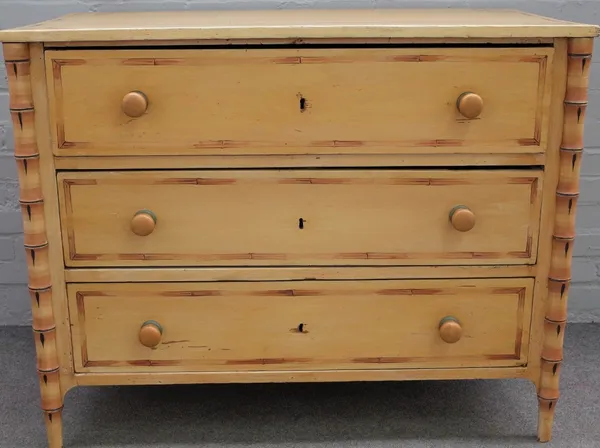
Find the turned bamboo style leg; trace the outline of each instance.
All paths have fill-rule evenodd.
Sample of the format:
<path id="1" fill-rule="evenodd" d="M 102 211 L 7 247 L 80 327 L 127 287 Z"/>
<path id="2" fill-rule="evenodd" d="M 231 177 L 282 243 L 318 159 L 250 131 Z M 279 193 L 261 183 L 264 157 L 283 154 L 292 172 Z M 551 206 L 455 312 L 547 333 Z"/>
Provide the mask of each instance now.
<path id="1" fill-rule="evenodd" d="M 56 343 L 56 330 L 53 312 L 52 293 L 49 265 L 49 256 L 44 214 L 44 200 L 41 188 L 39 158 L 35 131 L 34 108 L 30 78 L 30 64 L 29 45 L 22 43 L 7 43 L 3 47 L 7 71 L 10 99 L 10 110 L 14 131 L 15 154 L 20 186 L 20 204 L 22 212 L 24 231 L 24 242 L 28 267 L 33 323 L 33 329 L 36 348 L 37 365 L 41 394 L 41 403 L 44 414 L 50 448 L 62 448 L 62 419 L 63 395 L 59 382 L 60 369 Z"/>
<path id="2" fill-rule="evenodd" d="M 587 92 L 593 45 L 593 38 L 573 38 L 568 40 L 568 55 L 567 82 L 564 103 L 564 117 L 562 142 L 560 150 L 559 177 L 556 192 L 556 206 L 550 269 L 548 283 L 548 294 L 544 328 L 544 339 L 541 364 L 541 376 L 538 391 L 539 412 L 538 423 L 538 441 L 545 442 L 550 441 L 556 405 L 559 397 L 559 379 L 563 355 L 563 344 L 567 315 L 567 302 L 571 276 L 571 262 L 575 231 L 575 219 L 577 202 L 579 195 L 579 178 L 583 148 L 583 129 L 587 105 Z"/>

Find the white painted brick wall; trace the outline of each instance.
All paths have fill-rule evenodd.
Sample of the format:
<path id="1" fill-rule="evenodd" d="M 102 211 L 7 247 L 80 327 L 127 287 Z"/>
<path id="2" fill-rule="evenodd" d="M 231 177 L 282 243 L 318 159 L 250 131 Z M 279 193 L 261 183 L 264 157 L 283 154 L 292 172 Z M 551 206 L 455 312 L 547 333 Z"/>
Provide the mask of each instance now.
<path id="1" fill-rule="evenodd" d="M 387 8 L 392 7 L 421 8 L 430 7 L 513 8 L 557 18 L 599 24 L 600 20 L 600 0 L 412 0 L 186 0 L 0 0 L 0 29 L 24 25 L 74 12 L 87 11 L 131 11 L 154 10 L 307 8 Z M 586 126 L 586 146 L 581 183 L 582 195 L 578 213 L 578 235 L 574 255 L 574 280 L 571 290 L 569 310 L 571 320 L 585 322 L 600 321 L 600 43 L 597 43 L 592 72 L 590 102 Z M 0 325 L 26 324 L 29 320 L 29 299 L 26 286 L 26 268 L 21 234 L 22 226 L 17 204 L 16 170 L 12 158 L 12 132 L 9 121 L 6 78 L 3 64 L 0 69 Z"/>

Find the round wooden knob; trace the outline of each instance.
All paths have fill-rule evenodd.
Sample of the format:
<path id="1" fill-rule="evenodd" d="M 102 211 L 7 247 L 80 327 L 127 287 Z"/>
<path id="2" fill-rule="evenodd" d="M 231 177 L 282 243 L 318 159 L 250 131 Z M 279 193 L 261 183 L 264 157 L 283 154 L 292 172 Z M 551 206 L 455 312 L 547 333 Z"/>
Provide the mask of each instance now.
<path id="1" fill-rule="evenodd" d="M 450 215 L 450 221 L 453 227 L 457 230 L 461 232 L 466 232 L 470 230 L 474 227 L 476 221 L 475 214 L 466 206 L 462 205 L 458 205 L 451 210 Z"/>
<path id="2" fill-rule="evenodd" d="M 478 117 L 482 113 L 483 107 L 483 99 L 478 94 L 471 92 L 465 92 L 460 95 L 457 100 L 457 109 L 465 118 L 469 119 L 473 119 Z"/>
<path id="3" fill-rule="evenodd" d="M 143 92 L 139 91 L 133 91 L 128 93 L 123 97 L 122 104 L 122 109 L 125 114 L 130 117 L 135 118 L 141 117 L 146 111 L 148 107 L 148 100 L 146 96 Z"/>
<path id="4" fill-rule="evenodd" d="M 461 339 L 462 333 L 462 328 L 460 322 L 456 318 L 448 316 L 444 318 L 440 321 L 439 328 L 439 332 L 441 339 L 445 342 L 450 344 L 455 343 Z"/>
<path id="5" fill-rule="evenodd" d="M 157 321 L 150 320 L 143 323 L 140 329 L 139 334 L 139 339 L 141 344 L 149 348 L 153 348 L 157 346 L 160 342 L 162 337 L 163 330 L 161 325 Z"/>
<path id="6" fill-rule="evenodd" d="M 152 211 L 148 210 L 141 210 L 136 212 L 134 216 L 131 221 L 131 229 L 136 235 L 141 236 L 146 236 L 150 234 L 154 231 L 156 224 L 157 220 L 156 216 Z"/>

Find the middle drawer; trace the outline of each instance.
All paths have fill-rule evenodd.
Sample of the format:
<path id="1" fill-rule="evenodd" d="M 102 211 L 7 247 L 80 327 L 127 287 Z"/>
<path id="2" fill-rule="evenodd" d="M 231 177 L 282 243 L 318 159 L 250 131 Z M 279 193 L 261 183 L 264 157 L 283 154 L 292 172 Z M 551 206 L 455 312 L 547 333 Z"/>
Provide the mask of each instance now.
<path id="1" fill-rule="evenodd" d="M 228 170 L 224 171 L 159 171 L 71 172 L 58 174 L 63 239 L 66 266 L 143 266 L 330 265 L 527 264 L 535 262 L 540 209 L 542 171 L 531 170 Z"/>

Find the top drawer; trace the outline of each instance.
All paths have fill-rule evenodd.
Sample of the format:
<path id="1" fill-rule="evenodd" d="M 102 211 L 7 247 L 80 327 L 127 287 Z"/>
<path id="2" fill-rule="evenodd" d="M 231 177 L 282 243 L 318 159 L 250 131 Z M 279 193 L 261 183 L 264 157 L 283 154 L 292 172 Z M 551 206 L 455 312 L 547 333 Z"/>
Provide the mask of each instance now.
<path id="1" fill-rule="evenodd" d="M 104 50 L 52 51 L 46 52 L 55 152 L 60 155 L 225 154 L 284 154 L 453 153 L 502 152 L 523 153 L 540 152 L 544 147 L 550 84 L 547 69 L 554 49 L 540 48 L 451 48 L 279 49 Z M 465 118 L 457 108 L 457 101 L 464 92 L 473 92 L 483 100 L 482 112 L 474 119 Z M 130 117 L 124 112 L 123 100 L 132 91 L 127 107 Z"/>

